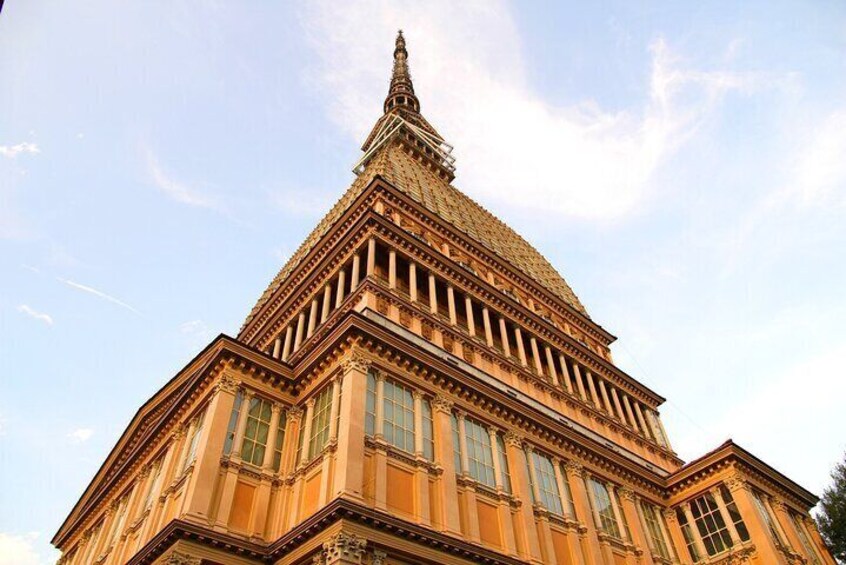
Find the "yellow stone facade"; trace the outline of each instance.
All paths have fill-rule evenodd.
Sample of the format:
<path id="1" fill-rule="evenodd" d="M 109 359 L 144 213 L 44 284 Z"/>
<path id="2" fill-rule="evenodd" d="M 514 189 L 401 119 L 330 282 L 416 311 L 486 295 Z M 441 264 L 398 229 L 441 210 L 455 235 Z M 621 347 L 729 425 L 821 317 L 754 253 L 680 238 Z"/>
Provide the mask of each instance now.
<path id="1" fill-rule="evenodd" d="M 835 565 L 807 512 L 818 498 L 731 441 L 686 465 L 674 453 L 658 414 L 663 398 L 615 366 L 609 349 L 614 337 L 593 321 L 563 278 L 522 238 L 452 186 L 453 168 L 446 143 L 421 115 L 408 72 L 404 39 L 399 36 L 386 111 L 365 144 L 357 179 L 268 287 L 235 339 L 221 334 L 142 407 L 53 539 L 67 565 L 142 563 L 197 564 L 551 564 L 606 565 L 722 563 Z"/>

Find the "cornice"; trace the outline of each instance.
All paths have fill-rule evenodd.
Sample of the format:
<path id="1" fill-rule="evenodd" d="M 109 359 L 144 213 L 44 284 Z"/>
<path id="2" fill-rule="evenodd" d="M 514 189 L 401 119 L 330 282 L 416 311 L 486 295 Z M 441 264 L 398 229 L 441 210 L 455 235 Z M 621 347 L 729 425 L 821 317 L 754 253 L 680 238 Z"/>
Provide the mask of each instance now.
<path id="1" fill-rule="evenodd" d="M 184 540 L 237 556 L 249 558 L 265 563 L 274 563 L 300 546 L 324 532 L 332 525 L 339 522 L 355 523 L 373 530 L 386 532 L 393 536 L 477 563 L 488 565 L 524 565 L 523 561 L 449 535 L 441 533 L 388 514 L 371 509 L 346 499 L 337 498 L 272 543 L 256 543 L 189 522 L 177 519 L 170 522 L 128 561 L 126 565 L 149 565 L 165 554 L 177 541 Z"/>
<path id="2" fill-rule="evenodd" d="M 181 424 L 185 411 L 197 409 L 196 401 L 209 391 L 209 384 L 228 367 L 237 369 L 292 394 L 296 393 L 290 367 L 221 333 L 140 408 L 53 538 L 52 543 L 58 546 L 64 544 L 73 530 L 77 530 L 79 521 L 87 522 L 99 515 L 94 510 L 116 490 L 123 488 L 126 481 L 134 478 L 134 470 L 147 463 L 148 454 L 160 448 L 160 444 L 173 428 Z"/>
<path id="3" fill-rule="evenodd" d="M 357 312 L 351 312 L 297 368 L 298 376 L 325 374 L 352 347 L 367 349 L 372 355 L 374 368 L 389 373 L 399 367 L 425 382 L 433 389 L 428 392 L 435 397 L 442 390 L 451 399 L 461 400 L 464 405 L 516 428 L 521 428 L 524 436 L 531 436 L 551 453 L 567 453 L 566 457 L 576 459 L 605 474 L 617 477 L 623 482 L 636 485 L 652 494 L 663 497 L 664 479 L 660 474 L 632 461 L 619 453 L 625 449 L 619 447 L 615 450 L 578 432 L 571 426 L 538 412 L 499 390 L 493 388 L 440 357 L 435 356 L 376 324 Z"/>
<path id="4" fill-rule="evenodd" d="M 740 446 L 729 440 L 714 450 L 682 467 L 667 478 L 666 485 L 670 495 L 676 495 L 692 489 L 723 471 L 730 471 L 767 486 L 767 490 L 778 492 L 783 498 L 791 501 L 805 512 L 818 502 L 818 497 L 793 481 Z"/>

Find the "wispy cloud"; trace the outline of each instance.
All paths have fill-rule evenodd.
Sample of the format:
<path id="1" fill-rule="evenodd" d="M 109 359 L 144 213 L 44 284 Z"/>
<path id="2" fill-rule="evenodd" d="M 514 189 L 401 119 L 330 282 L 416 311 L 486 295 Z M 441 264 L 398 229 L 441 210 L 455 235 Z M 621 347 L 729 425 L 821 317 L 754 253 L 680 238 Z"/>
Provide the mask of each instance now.
<path id="1" fill-rule="evenodd" d="M 17 307 L 18 312 L 20 312 L 36 320 L 43 322 L 49 326 L 53 326 L 54 322 L 53 318 L 48 314 L 36 311 L 26 304 L 22 304 Z"/>
<path id="2" fill-rule="evenodd" d="M 330 96 L 330 116 L 355 139 L 361 141 L 377 117 L 390 66 L 391 42 L 396 29 L 405 25 L 413 73 L 426 116 L 456 148 L 459 170 L 457 184 L 473 195 L 501 201 L 506 206 L 546 214 L 567 214 L 584 218 L 615 219 L 631 213 L 650 193 L 650 183 L 659 167 L 694 134 L 729 91 L 750 92 L 763 79 L 760 75 L 719 70 L 707 71 L 689 68 L 664 40 L 658 38 L 648 47 L 652 62 L 650 74 L 644 77 L 647 99 L 622 111 L 604 109 L 592 99 L 561 106 L 549 102 L 529 84 L 519 31 L 508 4 L 471 1 L 445 5 L 439 10 L 409 1 L 400 6 L 375 0 L 342 7 L 332 2 L 315 2 L 305 11 L 304 21 L 323 64 L 313 77 Z M 497 135 L 490 135 L 494 115 Z M 359 30 L 366 27 L 371 31 L 363 37 Z"/>
<path id="3" fill-rule="evenodd" d="M 160 163 L 158 158 L 149 147 L 145 147 L 144 151 L 146 155 L 147 167 L 148 172 L 155 186 L 170 199 L 180 203 L 196 207 L 211 209 L 220 209 L 220 204 L 213 198 L 201 193 L 194 188 L 183 182 L 172 178 L 163 168 Z"/>
<path id="4" fill-rule="evenodd" d="M 67 438 L 69 438 L 73 444 L 78 444 L 83 443 L 90 439 L 94 435 L 94 430 L 90 428 L 86 428 L 78 428 L 71 431 L 67 434 Z"/>
<path id="5" fill-rule="evenodd" d="M 37 154 L 41 152 L 39 147 L 37 144 L 30 142 L 23 142 L 15 145 L 0 145 L 0 155 L 5 157 L 14 159 L 20 154 L 24 153 L 29 154 Z"/>
<path id="6" fill-rule="evenodd" d="M 211 340 L 212 334 L 207 324 L 203 320 L 197 319 L 182 323 L 179 327 L 179 333 L 188 338 L 189 345 L 193 348 L 201 347 Z"/>
<path id="7" fill-rule="evenodd" d="M 95 288 L 62 278 L 56 278 L 62 283 L 72 288 L 88 293 L 126 309 L 140 316 L 142 315 L 138 310 L 125 302 L 117 298 Z"/>
<path id="8" fill-rule="evenodd" d="M 815 128 L 811 140 L 800 152 L 793 170 L 794 180 L 791 187 L 792 192 L 800 197 L 803 203 L 825 203 L 834 200 L 836 204 L 846 204 L 846 109 L 840 109 L 825 117 Z"/>
<path id="9" fill-rule="evenodd" d="M 59 552 L 52 548 L 49 549 L 50 555 L 42 559 L 35 547 L 37 545 L 46 545 L 37 541 L 40 536 L 38 532 L 32 532 L 25 534 L 15 534 L 4 532 L 0 532 L 0 565 L 40 565 L 44 563 L 53 563 L 59 558 Z"/>

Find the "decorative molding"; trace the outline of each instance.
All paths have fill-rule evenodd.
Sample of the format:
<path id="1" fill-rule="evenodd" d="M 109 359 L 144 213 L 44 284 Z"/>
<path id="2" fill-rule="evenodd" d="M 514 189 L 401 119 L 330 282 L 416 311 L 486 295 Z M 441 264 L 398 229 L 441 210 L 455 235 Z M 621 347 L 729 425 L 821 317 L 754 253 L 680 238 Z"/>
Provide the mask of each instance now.
<path id="1" fill-rule="evenodd" d="M 165 565 L 201 565 L 203 559 L 196 557 L 194 557 L 188 554 L 177 551 L 174 551 L 164 558 L 162 562 Z"/>
<path id="2" fill-rule="evenodd" d="M 584 477 L 585 470 L 583 465 L 575 461 L 569 460 L 564 465 L 566 473 L 569 475 L 572 475 L 580 479 Z"/>
<path id="3" fill-rule="evenodd" d="M 301 421 L 304 412 L 303 409 L 297 406 L 290 406 L 287 411 L 287 415 L 286 417 L 288 421 Z"/>
<path id="4" fill-rule="evenodd" d="M 359 536 L 341 531 L 334 535 L 323 544 L 322 554 L 326 565 L 332 565 L 337 563 L 350 564 L 360 564 L 366 548 L 367 540 Z"/>
<path id="5" fill-rule="evenodd" d="M 215 392 L 225 392 L 233 394 L 236 394 L 241 383 L 240 379 L 226 371 L 224 371 L 215 386 Z"/>
<path id="6" fill-rule="evenodd" d="M 437 395 L 432 402 L 432 406 L 434 410 L 440 412 L 450 414 L 454 405 L 454 402 L 445 396 L 441 395 Z"/>
<path id="7" fill-rule="evenodd" d="M 375 550 L 371 552 L 370 561 L 370 565 L 387 565 L 387 554 L 382 551 Z"/>
<path id="8" fill-rule="evenodd" d="M 357 371 L 365 373 L 369 370 L 372 365 L 372 360 L 362 354 L 360 351 L 354 350 L 348 356 L 341 360 L 341 365 L 342 369 L 345 374 L 351 371 Z"/>
<path id="9" fill-rule="evenodd" d="M 621 487 L 618 489 L 618 493 L 621 499 L 626 500 L 634 502 L 636 498 L 635 492 L 630 489 L 626 487 Z"/>
<path id="10" fill-rule="evenodd" d="M 505 444 L 513 447 L 522 448 L 524 443 L 524 437 L 509 430 L 505 433 L 504 438 Z"/>

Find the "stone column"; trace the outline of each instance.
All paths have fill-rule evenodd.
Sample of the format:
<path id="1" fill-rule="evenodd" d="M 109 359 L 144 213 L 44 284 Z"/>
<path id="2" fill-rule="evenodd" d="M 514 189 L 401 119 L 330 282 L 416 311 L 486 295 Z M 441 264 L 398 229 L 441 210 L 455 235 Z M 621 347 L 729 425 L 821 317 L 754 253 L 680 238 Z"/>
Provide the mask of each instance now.
<path id="1" fill-rule="evenodd" d="M 337 464 L 334 470 L 334 495 L 349 498 L 358 501 L 363 501 L 364 465 L 364 421 L 367 379 L 367 375 L 372 362 L 360 352 L 354 351 L 342 361 L 343 380 L 340 388 L 339 417 L 343 425 L 339 427 L 337 434 Z"/>
<path id="2" fill-rule="evenodd" d="M 517 519 L 520 520 L 518 530 L 521 534 L 518 549 L 521 558 L 529 560 L 536 563 L 541 562 L 542 558 L 532 502 L 532 488 L 523 450 L 523 438 L 509 431 L 505 437 L 506 450 L 512 481 L 512 487 L 514 494 L 520 501 Z"/>
<path id="3" fill-rule="evenodd" d="M 430 310 L 431 314 L 436 315 L 438 314 L 437 289 L 436 284 L 436 280 L 434 274 L 430 272 L 428 276 L 429 290 L 429 302 Z"/>
<path id="4" fill-rule="evenodd" d="M 281 353 L 282 341 L 280 337 L 276 337 L 273 342 L 273 346 L 271 356 L 276 359 L 280 359 Z"/>
<path id="5" fill-rule="evenodd" d="M 340 307 L 345 297 L 346 270 L 342 268 L 339 272 L 338 277 L 335 300 L 335 307 L 336 309 Z"/>
<path id="6" fill-rule="evenodd" d="M 139 547 L 143 545 L 154 526 L 158 522 L 159 512 L 161 508 L 161 504 L 160 499 L 163 486 L 167 484 L 168 478 L 168 474 L 178 441 L 177 439 L 172 439 L 167 448 L 164 455 L 161 460 L 159 483 L 155 491 L 150 493 L 151 501 L 149 513 L 142 528 L 138 538 L 139 542 Z"/>
<path id="7" fill-rule="evenodd" d="M 320 324 L 325 323 L 328 318 L 329 314 L 331 310 L 331 284 L 327 283 L 324 288 L 324 292 L 321 315 L 320 320 Z"/>
<path id="8" fill-rule="evenodd" d="M 587 402 L 587 396 L 582 376 L 580 370 L 579 365 L 574 362 L 572 367 L 573 367 L 574 374 L 576 381 L 577 389 L 580 397 L 582 401 Z"/>
<path id="9" fill-rule="evenodd" d="M 313 560 L 314 565 L 362 565 L 367 543 L 365 539 L 353 534 L 351 534 L 341 531 L 332 536 L 324 543 L 320 552 Z"/>
<path id="10" fill-rule="evenodd" d="M 528 365 L 527 358 L 523 341 L 521 329 L 515 325 L 514 333 L 518 351 L 518 357 L 520 362 L 523 367 L 527 367 Z"/>
<path id="11" fill-rule="evenodd" d="M 597 379 L 604 407 L 606 411 L 610 416 L 614 417 L 615 413 L 610 401 L 605 384 L 604 379 L 599 376 Z"/>
<path id="12" fill-rule="evenodd" d="M 192 518 L 201 524 L 208 525 L 211 519 L 212 494 L 220 472 L 220 459 L 226 437 L 228 423 L 231 416 L 239 383 L 236 377 L 224 372 L 214 387 L 213 395 L 206 409 L 203 427 L 204 431 L 199 439 L 196 451 L 196 460 L 192 477 L 183 498 L 186 503 L 186 518 Z M 241 412 L 248 412 L 249 405 L 245 404 Z M 233 444 L 233 450 L 237 445 Z"/>
<path id="13" fill-rule="evenodd" d="M 547 344 L 544 348 L 544 351 L 547 363 L 548 369 L 548 375 L 551 381 L 554 386 L 560 386 L 560 384 L 557 371 L 555 366 L 554 359 L 552 352 L 549 346 Z"/>
<path id="14" fill-rule="evenodd" d="M 511 357 L 510 343 L 508 337 L 506 323 L 503 317 L 499 317 L 499 323 L 501 339 L 503 350 L 505 357 Z"/>
<path id="15" fill-rule="evenodd" d="M 298 317 L 297 323 L 296 332 L 294 343 L 294 352 L 298 351 L 303 339 L 303 336 L 305 328 L 305 311 L 301 311 Z"/>
<path id="16" fill-rule="evenodd" d="M 439 396 L 433 400 L 434 432 L 437 439 L 434 445 L 436 462 L 443 470 L 439 478 L 439 493 L 440 500 L 445 502 L 441 505 L 441 525 L 445 531 L 454 535 L 461 536 L 460 522 L 457 504 L 448 504 L 450 500 L 456 500 L 457 496 L 456 470 L 454 464 L 454 450 L 451 417 L 453 402 L 445 397 Z"/>
<path id="17" fill-rule="evenodd" d="M 466 430 L 465 413 L 460 410 L 455 410 L 455 414 L 458 422 L 460 451 L 461 470 L 456 470 L 456 473 L 462 475 L 469 475 L 469 464 L 466 440 Z"/>
<path id="18" fill-rule="evenodd" d="M 636 401 L 633 401 L 633 407 L 639 423 L 640 425 L 641 431 L 646 437 L 655 441 L 654 435 L 650 431 L 648 427 L 644 418 L 643 413 L 640 407 L 640 403 Z"/>
<path id="19" fill-rule="evenodd" d="M 358 286 L 360 281 L 360 256 L 357 252 L 353 257 L 351 272 L 351 292 L 355 290 Z"/>
<path id="20" fill-rule="evenodd" d="M 617 414 L 618 419 L 624 424 L 629 424 L 626 416 L 623 411 L 622 405 L 618 396 L 616 388 L 609 385 L 612 401 Z"/>
<path id="21" fill-rule="evenodd" d="M 397 283 L 396 260 L 396 251 L 393 249 L 389 249 L 389 272 L 388 281 L 390 289 L 396 289 Z"/>
<path id="22" fill-rule="evenodd" d="M 308 325 L 306 336 L 306 339 L 310 338 L 313 334 L 314 330 L 316 327 L 317 321 L 318 301 L 316 297 L 312 299 L 309 316 Z"/>
<path id="23" fill-rule="evenodd" d="M 457 317 L 455 301 L 454 294 L 454 290 L 452 285 L 447 285 L 447 293 L 448 309 L 450 324 L 454 326 L 457 325 Z"/>
<path id="24" fill-rule="evenodd" d="M 413 261 L 409 261 L 409 296 L 411 302 L 417 302 L 418 298 L 417 280 L 417 276 L 416 265 Z"/>
<path id="25" fill-rule="evenodd" d="M 289 324 L 286 329 L 284 342 L 281 357 L 282 362 L 287 362 L 291 349 L 293 334 L 293 326 Z"/>
<path id="26" fill-rule="evenodd" d="M 590 371 L 586 371 L 585 375 L 587 380 L 592 400 L 594 404 L 597 409 L 601 409 L 602 405 L 598 396 L 597 393 L 592 374 Z"/>
<path id="27" fill-rule="evenodd" d="M 367 253 L 366 272 L 366 276 L 370 277 L 375 274 L 376 255 L 376 243 L 375 238 L 371 237 L 368 241 Z"/>
<path id="28" fill-rule="evenodd" d="M 622 393 L 621 392 L 624 406 L 631 425 L 636 432 L 640 432 L 640 428 L 636 419 L 633 412 L 628 396 Z"/>
<path id="29" fill-rule="evenodd" d="M 488 347 L 494 347 L 494 343 L 491 324 L 489 311 L 487 307 L 483 306 L 482 310 L 484 331 L 485 331 L 485 336 Z"/>
<path id="30" fill-rule="evenodd" d="M 559 361 L 561 368 L 562 373 L 560 378 L 563 380 L 566 389 L 569 394 L 573 395 L 574 393 L 572 386 L 569 370 L 566 360 L 566 358 L 563 354 L 559 354 Z"/>
<path id="31" fill-rule="evenodd" d="M 465 296 L 465 304 L 466 316 L 468 327 L 468 332 L 471 337 L 475 337 L 476 333 L 474 315 L 472 301 L 469 296 Z"/>
<path id="32" fill-rule="evenodd" d="M 536 338 L 532 335 L 530 338 L 530 344 L 532 355 L 533 360 L 536 373 L 540 376 L 544 376 L 544 373 L 541 360 L 538 346 Z"/>

